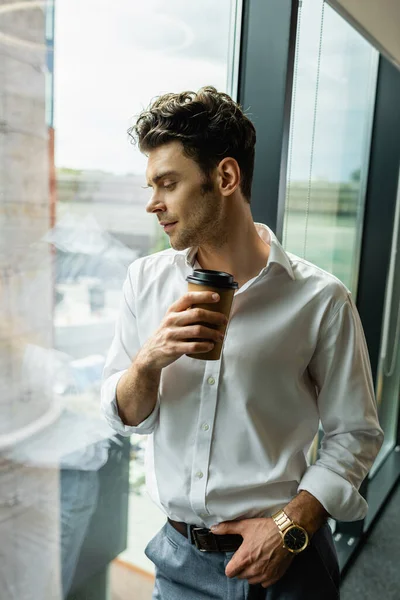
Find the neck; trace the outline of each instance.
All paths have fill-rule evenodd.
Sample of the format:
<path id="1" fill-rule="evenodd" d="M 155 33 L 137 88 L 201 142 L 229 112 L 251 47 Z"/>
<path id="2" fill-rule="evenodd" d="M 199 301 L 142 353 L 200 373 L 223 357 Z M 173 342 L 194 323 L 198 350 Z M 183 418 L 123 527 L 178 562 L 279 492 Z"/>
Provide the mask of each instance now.
<path id="1" fill-rule="evenodd" d="M 249 207 L 249 216 L 245 219 L 236 219 L 235 223 L 226 224 L 228 233 L 223 243 L 217 247 L 215 244 L 211 245 L 203 245 L 198 248 L 197 255 L 197 260 L 202 268 L 227 272 L 233 275 L 240 287 L 247 281 L 257 275 L 266 266 L 269 256 L 270 246 L 260 238 L 252 218 Z"/>

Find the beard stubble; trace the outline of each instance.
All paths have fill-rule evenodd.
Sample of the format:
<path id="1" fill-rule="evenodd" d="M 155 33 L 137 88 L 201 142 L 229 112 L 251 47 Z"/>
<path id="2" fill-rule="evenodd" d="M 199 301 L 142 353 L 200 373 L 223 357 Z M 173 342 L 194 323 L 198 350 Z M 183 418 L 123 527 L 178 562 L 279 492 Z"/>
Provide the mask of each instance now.
<path id="1" fill-rule="evenodd" d="M 176 238 L 170 238 L 170 243 L 173 248 L 178 251 L 186 249 L 190 247 L 206 245 L 216 248 L 220 248 L 226 243 L 228 236 L 227 230 L 224 226 L 223 215 L 222 210 L 223 206 L 220 198 L 215 192 L 213 183 L 210 177 L 206 177 L 200 186 L 199 191 L 190 216 L 190 220 L 182 231 L 180 231 Z"/>

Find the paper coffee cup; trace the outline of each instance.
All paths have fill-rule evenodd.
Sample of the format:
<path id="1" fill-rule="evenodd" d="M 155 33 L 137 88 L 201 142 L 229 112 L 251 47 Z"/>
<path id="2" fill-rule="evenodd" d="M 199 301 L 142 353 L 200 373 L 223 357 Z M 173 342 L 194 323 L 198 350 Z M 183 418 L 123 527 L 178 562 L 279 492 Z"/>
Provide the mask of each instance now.
<path id="1" fill-rule="evenodd" d="M 188 291 L 206 291 L 217 292 L 221 299 L 217 302 L 192 305 L 192 308 L 202 308 L 212 311 L 222 313 L 229 319 L 232 304 L 235 291 L 238 289 L 238 285 L 231 274 L 213 270 L 195 269 L 192 275 L 187 277 L 188 285 Z M 206 353 L 187 354 L 187 356 L 195 359 L 206 360 L 219 360 L 223 345 L 223 341 L 219 342 L 215 342 L 214 348 L 210 351 Z M 197 323 L 225 333 L 226 326 L 222 325 L 218 327 L 213 324 L 202 322 Z M 200 338 L 195 338 L 191 341 L 205 341 Z"/>

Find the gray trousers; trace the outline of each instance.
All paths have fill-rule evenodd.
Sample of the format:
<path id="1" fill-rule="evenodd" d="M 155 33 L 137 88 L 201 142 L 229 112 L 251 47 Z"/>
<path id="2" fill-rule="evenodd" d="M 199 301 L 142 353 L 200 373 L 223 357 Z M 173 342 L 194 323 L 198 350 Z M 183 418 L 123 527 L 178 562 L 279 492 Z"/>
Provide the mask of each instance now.
<path id="1" fill-rule="evenodd" d="M 327 523 L 313 536 L 310 546 L 300 554 L 296 556 L 288 570 L 278 582 L 268 588 L 264 588 L 260 585 L 249 585 L 247 580 L 227 577 L 224 570 L 235 552 L 221 553 L 201 552 L 167 522 L 145 548 L 145 554 L 156 566 L 156 577 L 152 600 L 335 600 L 339 599 L 339 587 L 340 579 L 338 562 L 331 531 Z"/>

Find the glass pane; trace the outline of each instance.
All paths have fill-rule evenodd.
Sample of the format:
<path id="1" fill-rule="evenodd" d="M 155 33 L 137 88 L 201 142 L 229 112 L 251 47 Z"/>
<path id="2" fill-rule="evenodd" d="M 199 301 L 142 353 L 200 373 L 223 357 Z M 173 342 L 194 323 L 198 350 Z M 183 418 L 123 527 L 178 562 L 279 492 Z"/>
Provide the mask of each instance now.
<path id="1" fill-rule="evenodd" d="M 384 327 L 383 332 L 378 372 L 376 393 L 379 411 L 380 422 L 385 434 L 384 443 L 369 474 L 371 478 L 396 443 L 399 407 L 400 407 L 400 237 L 399 233 L 400 223 L 400 185 L 399 185 L 392 245 L 392 254 L 386 290 Z"/>
<path id="2" fill-rule="evenodd" d="M 0 19 L 0 228 L 0 500 L 0 577 L 3 593 L 9 600 L 58 600 L 69 595 L 106 600 L 106 580 L 112 581 L 113 593 L 120 598 L 151 597 L 153 565 L 142 552 L 146 544 L 166 520 L 144 493 L 143 457 L 145 437 L 117 438 L 105 423 L 99 413 L 99 389 L 105 357 L 110 346 L 128 265 L 136 258 L 168 246 L 168 238 L 145 208 L 150 193 L 144 190 L 146 160 L 131 143 L 126 132 L 135 117 L 155 96 L 168 91 L 196 90 L 207 84 L 226 92 L 230 77 L 231 18 L 234 0 L 187 2 L 183 0 L 120 0 L 57 0 L 55 11 L 53 2 L 1 2 Z M 108 579 L 107 565 L 117 557 Z"/>
<path id="3" fill-rule="evenodd" d="M 304 0 L 300 9 L 293 91 L 288 164 L 287 187 L 283 242 L 286 249 L 336 275 L 355 293 L 364 201 L 364 185 L 368 167 L 368 157 L 378 53 L 361 36 L 322 0 Z"/>

